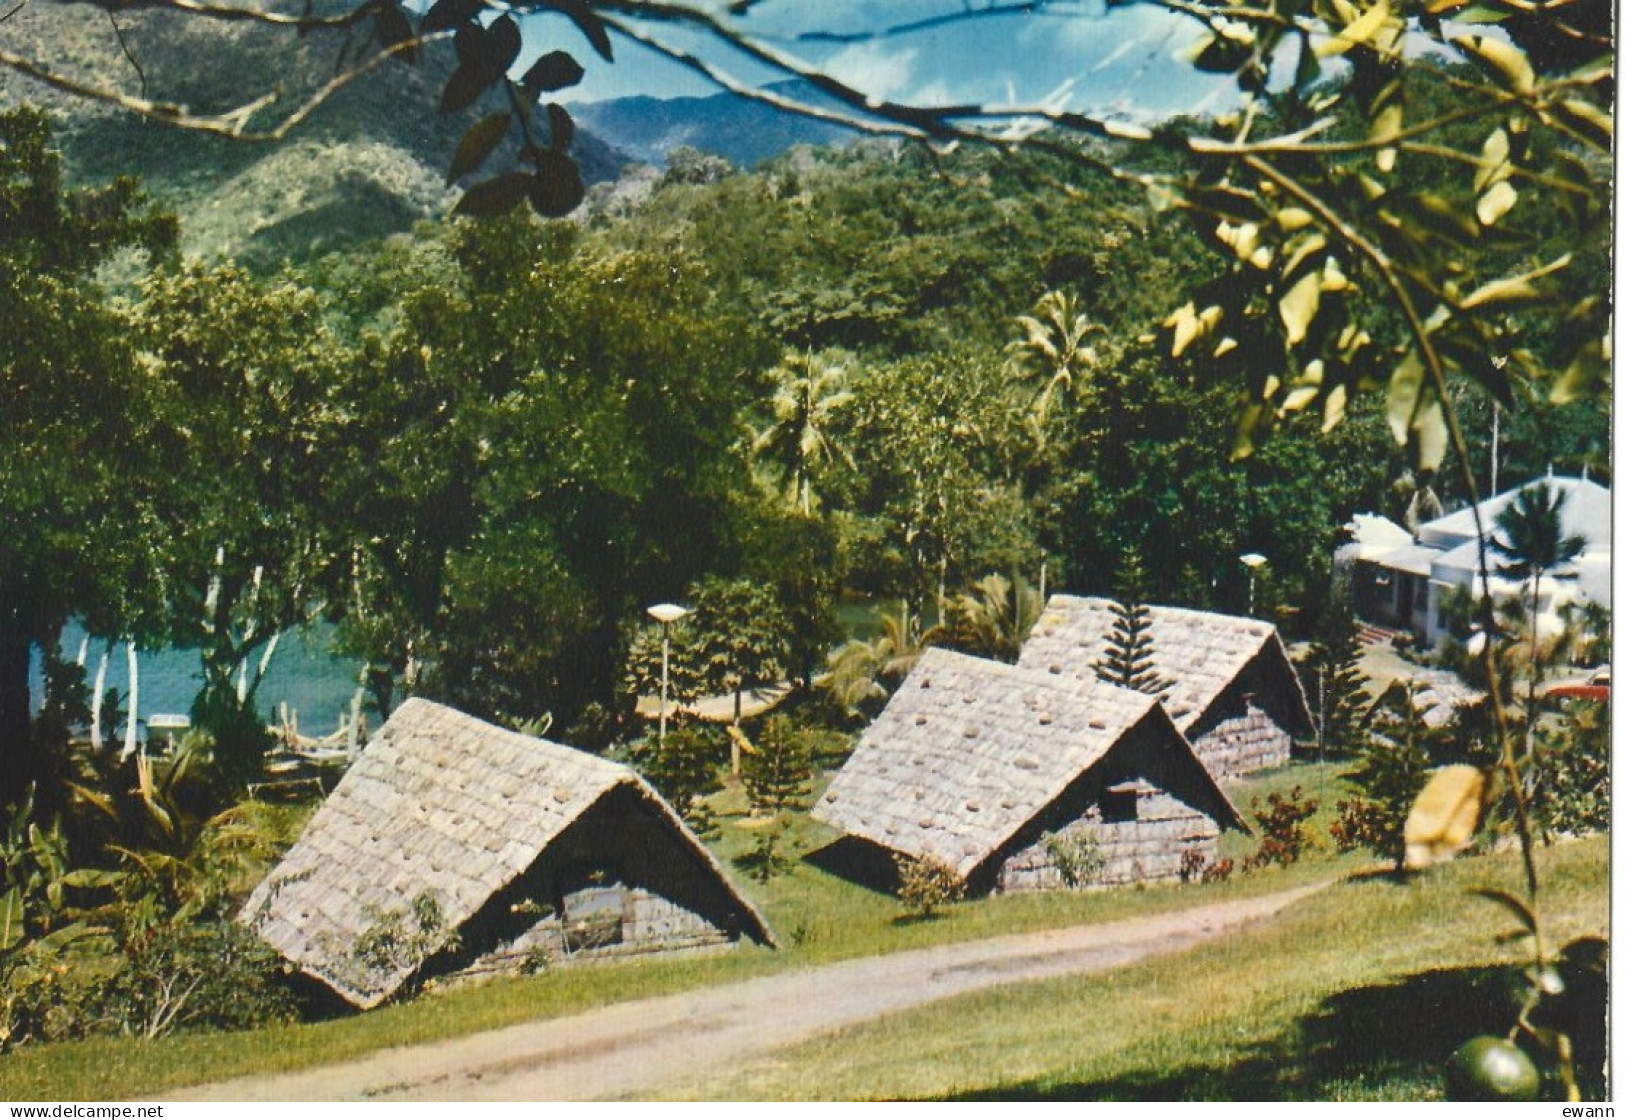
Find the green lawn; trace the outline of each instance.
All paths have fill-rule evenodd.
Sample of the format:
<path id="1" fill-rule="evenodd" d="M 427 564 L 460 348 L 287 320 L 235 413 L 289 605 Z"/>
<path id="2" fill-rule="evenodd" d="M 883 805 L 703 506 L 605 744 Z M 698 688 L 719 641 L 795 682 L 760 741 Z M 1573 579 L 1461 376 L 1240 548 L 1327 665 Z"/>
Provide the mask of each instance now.
<path id="1" fill-rule="evenodd" d="M 850 1028 L 677 1089 L 672 1095 L 705 1099 L 1210 1099 L 1419 1100 L 1440 1098 L 1440 1066 L 1451 1051 L 1474 1033 L 1504 1033 L 1511 1023 L 1510 995 L 1521 959 L 1496 937 L 1510 926 L 1500 910 L 1464 892 L 1474 885 L 1517 886 L 1517 860 L 1508 853 L 1460 862 L 1401 884 L 1380 876 L 1357 876 L 1305 901 L 1271 924 L 1202 948 L 1101 976 L 1045 981 L 976 993 Z M 1607 839 L 1595 837 L 1542 851 L 1546 918 L 1553 942 L 1609 932 Z M 1594 1069 L 1587 1088 L 1594 1098 L 1603 1092 Z"/>
<path id="2" fill-rule="evenodd" d="M 1329 795 L 1310 832 L 1323 839 L 1302 864 L 1211 884 L 1103 892 L 1030 894 L 963 902 L 937 921 L 902 921 L 898 902 L 796 859 L 788 872 L 758 883 L 739 862 L 757 845 L 766 823 L 748 818 L 740 792 L 732 787 L 712 800 L 719 822 L 711 843 L 746 892 L 761 905 L 782 944 L 779 952 L 748 946 L 722 953 L 673 959 L 648 958 L 561 969 L 545 975 L 427 993 L 409 1002 L 342 1019 L 230 1034 L 193 1034 L 157 1040 L 101 1039 L 81 1043 L 26 1047 L 0 1060 L 0 1099 L 133 1099 L 188 1085 L 252 1073 L 296 1069 L 357 1056 L 381 1048 L 451 1037 L 537 1018 L 563 1015 L 623 1000 L 727 982 L 777 970 L 928 945 L 1091 921 L 1107 921 L 1282 889 L 1300 883 L 1356 874 L 1370 862 L 1359 856 L 1336 856 L 1324 840 L 1325 824 L 1338 792 L 1338 764 L 1296 765 L 1234 785 L 1231 796 L 1245 814 L 1253 798 L 1298 784 L 1308 796 Z M 792 814 L 781 842 L 791 855 L 807 854 L 834 839 L 834 833 L 801 814 Z M 947 1082 L 933 1090 L 882 1080 L 852 1086 L 845 1095 L 883 1096 L 950 1091 Z M 1257 841 L 1234 835 L 1222 847 L 1239 862 Z M 1057 1067 L 1054 1053 L 1032 1065 L 1034 1078 Z M 820 1088 L 762 1088 L 761 1092 L 822 1095 Z M 1384 884 L 1350 889 L 1394 893 Z"/>

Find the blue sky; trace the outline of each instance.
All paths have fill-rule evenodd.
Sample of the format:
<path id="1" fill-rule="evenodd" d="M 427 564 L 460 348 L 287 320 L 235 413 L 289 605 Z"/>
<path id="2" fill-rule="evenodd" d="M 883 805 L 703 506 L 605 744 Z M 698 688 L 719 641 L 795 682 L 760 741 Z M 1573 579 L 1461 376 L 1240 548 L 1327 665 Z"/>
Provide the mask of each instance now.
<path id="1" fill-rule="evenodd" d="M 1106 9 L 1102 0 L 1058 0 L 1042 13 L 989 16 L 866 41 L 842 43 L 805 39 L 807 31 L 859 33 L 987 6 L 991 0 L 764 0 L 735 25 L 764 39 L 777 50 L 800 56 L 873 96 L 927 104 L 960 101 L 1033 103 L 1053 97 L 1075 110 L 1140 118 L 1215 109 L 1227 88 L 1223 81 L 1198 73 L 1176 55 L 1200 36 L 1197 28 L 1149 5 Z M 716 89 L 696 75 L 628 40 L 617 39 L 615 65 L 598 59 L 578 33 L 560 18 L 546 15 L 529 27 L 527 54 L 559 48 L 571 51 L 587 68 L 587 78 L 566 97 L 586 101 L 640 94 L 656 96 L 705 95 Z M 758 84 L 774 75 L 700 37 L 671 27 L 650 27 L 672 45 L 697 53 L 741 79 Z"/>

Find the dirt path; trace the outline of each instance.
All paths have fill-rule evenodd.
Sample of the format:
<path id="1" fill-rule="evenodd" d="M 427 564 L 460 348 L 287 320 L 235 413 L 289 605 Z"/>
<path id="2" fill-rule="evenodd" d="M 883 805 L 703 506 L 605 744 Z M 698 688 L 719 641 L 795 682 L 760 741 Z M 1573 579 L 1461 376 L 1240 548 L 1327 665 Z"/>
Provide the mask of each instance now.
<path id="1" fill-rule="evenodd" d="M 696 1068 L 723 1064 L 812 1037 L 823 1032 L 992 985 L 1118 968 L 1151 956 L 1183 950 L 1269 917 L 1328 883 L 1129 920 L 962 943 L 838 963 L 668 996 L 624 1003 L 572 1016 L 528 1023 L 443 1042 L 385 1051 L 356 1061 L 290 1074 L 221 1082 L 184 1091 L 177 1100 L 582 1100 L 624 1097 L 692 1074 Z"/>

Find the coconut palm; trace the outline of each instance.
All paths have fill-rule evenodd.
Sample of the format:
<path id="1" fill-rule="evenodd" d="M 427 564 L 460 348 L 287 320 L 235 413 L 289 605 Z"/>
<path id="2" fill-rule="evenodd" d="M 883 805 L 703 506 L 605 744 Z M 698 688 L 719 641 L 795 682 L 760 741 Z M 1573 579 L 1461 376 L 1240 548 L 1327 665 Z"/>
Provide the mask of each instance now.
<path id="1" fill-rule="evenodd" d="M 809 353 L 788 356 L 770 374 L 777 384 L 771 403 L 773 421 L 753 438 L 752 451 L 761 459 L 778 465 L 784 472 L 787 497 L 804 513 L 812 512 L 812 474 L 821 463 L 832 459 L 850 463 L 850 455 L 830 438 L 829 421 L 834 412 L 854 400 L 854 394 L 846 387 L 847 369 L 830 363 L 824 356 Z"/>
<path id="2" fill-rule="evenodd" d="M 1013 663 L 1019 656 L 1021 648 L 1042 610 L 1042 603 L 1036 590 L 1019 577 L 1013 581 L 997 574 L 985 576 L 954 598 L 947 609 L 949 622 L 944 643 L 968 653 Z"/>
<path id="3" fill-rule="evenodd" d="M 1055 400 L 1069 393 L 1081 400 L 1089 395 L 1089 374 L 1098 364 L 1098 355 L 1085 341 L 1091 335 L 1104 332 L 1102 327 L 1089 321 L 1087 314 L 1079 309 L 1075 297 L 1061 291 L 1048 291 L 1037 301 L 1032 314 L 1017 316 L 1015 323 L 1023 336 L 1007 346 L 1008 368 L 1019 381 L 1036 386 L 1032 403 L 1034 425 L 1041 433 Z"/>
<path id="4" fill-rule="evenodd" d="M 919 616 L 910 616 L 906 602 L 898 613 L 883 613 L 880 618 L 880 631 L 872 640 L 849 640 L 830 655 L 830 670 L 820 683 L 847 712 L 856 711 L 867 701 L 884 699 L 907 674 L 927 648 L 942 639 L 944 632 L 940 626 L 922 628 Z"/>

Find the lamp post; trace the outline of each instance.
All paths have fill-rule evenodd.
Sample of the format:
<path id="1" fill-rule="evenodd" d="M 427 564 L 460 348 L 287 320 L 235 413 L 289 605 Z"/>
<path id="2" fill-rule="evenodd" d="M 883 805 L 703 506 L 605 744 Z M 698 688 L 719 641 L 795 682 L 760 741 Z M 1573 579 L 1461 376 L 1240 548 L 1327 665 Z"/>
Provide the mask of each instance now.
<path id="1" fill-rule="evenodd" d="M 690 613 L 688 609 L 671 603 L 659 603 L 648 608 L 646 612 L 660 624 L 662 638 L 661 689 L 657 746 L 663 750 L 666 727 L 669 684 L 669 625 Z"/>
<path id="2" fill-rule="evenodd" d="M 1239 559 L 1249 570 L 1249 594 L 1248 614 L 1251 618 L 1255 613 L 1255 585 L 1257 569 L 1267 562 L 1266 557 L 1259 553 L 1254 552 L 1241 555 Z"/>

